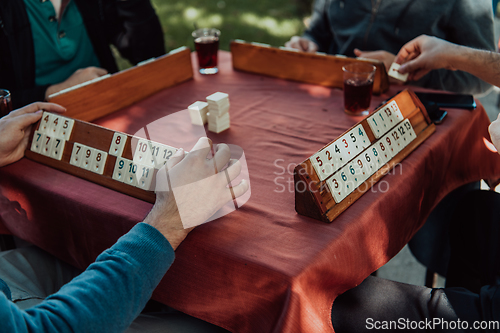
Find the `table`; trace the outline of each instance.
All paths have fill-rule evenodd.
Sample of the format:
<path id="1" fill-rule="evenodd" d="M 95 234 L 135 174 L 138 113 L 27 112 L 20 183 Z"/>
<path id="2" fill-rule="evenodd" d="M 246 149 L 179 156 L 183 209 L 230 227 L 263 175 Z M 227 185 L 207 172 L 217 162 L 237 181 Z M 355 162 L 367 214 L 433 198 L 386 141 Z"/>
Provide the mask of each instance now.
<path id="1" fill-rule="evenodd" d="M 227 142 L 241 146 L 245 152 L 249 169 L 252 195 L 249 201 L 237 211 L 218 220 L 196 228 L 178 248 L 175 262 L 154 293 L 153 298 L 188 314 L 236 332 L 333 332 L 330 319 L 331 306 L 337 295 L 357 285 L 396 254 L 420 227 L 433 207 L 450 191 L 465 183 L 500 176 L 500 156 L 485 147 L 483 138 L 490 138 L 487 129 L 489 121 L 481 105 L 475 111 L 451 110 L 443 124 L 438 126 L 436 132 L 379 183 L 329 225 L 300 215 L 294 211 L 293 168 L 361 119 L 343 114 L 342 91 L 233 71 L 229 52 L 220 52 L 220 74 L 212 76 L 195 75 L 195 79 L 159 93 L 135 105 L 96 121 L 100 125 L 132 134 L 157 118 L 182 109 L 216 91 L 229 92 L 231 104 L 231 129 L 220 134 L 209 133 L 214 142 Z M 25 159 L 16 163 L 0 169 L 0 219 L 11 233 L 31 242 L 69 263 L 83 269 L 147 214 L 152 205 Z M 392 86 L 387 94 L 373 98 L 372 109 L 402 88 Z"/>

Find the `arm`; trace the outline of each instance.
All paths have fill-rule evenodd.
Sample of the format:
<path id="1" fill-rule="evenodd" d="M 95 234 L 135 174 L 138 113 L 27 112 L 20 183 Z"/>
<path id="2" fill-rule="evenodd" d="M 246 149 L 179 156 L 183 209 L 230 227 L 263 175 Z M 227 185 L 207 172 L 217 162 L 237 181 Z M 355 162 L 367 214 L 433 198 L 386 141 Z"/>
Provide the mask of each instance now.
<path id="1" fill-rule="evenodd" d="M 118 27 L 112 27 L 114 31 L 111 41 L 118 49 L 122 55 L 134 64 L 139 62 L 145 60 L 165 54 L 165 49 L 162 28 L 158 18 L 149 0 L 124 0 L 120 1 L 116 1 L 116 12 L 117 17 L 113 24 L 118 24 Z"/>
<path id="2" fill-rule="evenodd" d="M 418 80 L 423 77 L 432 70 L 439 69 L 445 69 L 453 71 L 462 71 L 467 72 L 491 84 L 500 86 L 500 54 L 490 51 L 473 49 L 465 46 L 458 45 L 433 37 L 422 35 L 404 45 L 397 55 L 396 62 L 402 64 L 399 73 L 410 73 L 409 79 L 414 80 Z"/>
<path id="3" fill-rule="evenodd" d="M 453 9 L 446 24 L 445 30 L 446 34 L 444 39 L 455 44 L 462 45 L 482 50 L 495 51 L 495 46 L 493 20 L 493 16 L 491 2 L 486 1 L 466 0 L 456 0 Z M 471 74 L 459 70 L 455 71 L 451 71 L 444 69 L 440 69 L 431 72 L 426 76 L 415 82 L 416 85 L 462 93 L 468 93 L 473 94 L 482 93 L 488 90 L 492 86 Z"/>
<path id="4" fill-rule="evenodd" d="M 333 41 L 333 36 L 329 28 L 326 10 L 326 0 L 315 0 L 313 7 L 313 12 L 311 18 L 309 27 L 304 33 L 303 37 L 293 36 L 290 41 L 285 44 L 285 46 L 298 49 L 302 51 L 311 52 L 321 51 L 322 52 L 327 52 L 330 50 L 330 46 Z"/>
<path id="5" fill-rule="evenodd" d="M 10 302 L 5 294 L 0 293 L 0 319 L 2 326 L 13 332 L 122 332 L 127 328 L 143 308 L 154 290 L 174 260 L 174 251 L 193 228 L 184 228 L 184 218 L 188 218 L 191 225 L 201 224 L 205 221 L 232 198 L 225 172 L 215 172 L 225 167 L 230 181 L 236 178 L 241 169 L 240 163 L 230 160 L 230 152 L 227 145 L 218 145 L 214 158 L 207 158 L 211 150 L 211 144 L 207 138 L 201 138 L 187 157 L 180 149 L 157 174 L 157 198 L 154 207 L 143 222 L 137 225 L 108 250 L 104 251 L 86 271 L 35 307 L 22 311 Z M 232 188 L 236 198 L 246 192 L 248 184 L 244 181 Z M 194 182 L 196 193 L 183 190 Z M 193 198 L 202 199 L 193 204 Z M 0 131 L 0 138 L 4 136 Z"/>

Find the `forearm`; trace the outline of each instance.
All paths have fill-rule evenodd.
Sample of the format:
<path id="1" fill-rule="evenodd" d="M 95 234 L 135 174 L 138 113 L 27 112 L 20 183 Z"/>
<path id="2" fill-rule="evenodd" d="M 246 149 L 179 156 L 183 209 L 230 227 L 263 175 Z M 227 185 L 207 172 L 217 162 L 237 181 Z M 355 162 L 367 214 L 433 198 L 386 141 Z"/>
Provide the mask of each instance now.
<path id="1" fill-rule="evenodd" d="M 480 50 L 470 48 L 462 46 L 457 46 L 457 50 L 450 57 L 450 61 L 455 69 L 467 72 L 487 82 L 496 86 L 500 86 L 500 54 L 492 51 Z"/>
<path id="2" fill-rule="evenodd" d="M 155 229 L 145 224 L 141 224 L 119 240 L 112 248 L 102 253 L 88 269 L 39 305 L 24 311 L 19 310 L 13 303 L 7 301 L 3 295 L 0 296 L 0 306 L 4 309 L 0 313 L 0 321 L 3 327 L 7 327 L 13 332 L 25 332 L 29 331 L 46 332 L 123 332 L 141 311 L 151 296 L 154 289 L 172 263 L 174 256 L 173 250 L 163 236 Z"/>

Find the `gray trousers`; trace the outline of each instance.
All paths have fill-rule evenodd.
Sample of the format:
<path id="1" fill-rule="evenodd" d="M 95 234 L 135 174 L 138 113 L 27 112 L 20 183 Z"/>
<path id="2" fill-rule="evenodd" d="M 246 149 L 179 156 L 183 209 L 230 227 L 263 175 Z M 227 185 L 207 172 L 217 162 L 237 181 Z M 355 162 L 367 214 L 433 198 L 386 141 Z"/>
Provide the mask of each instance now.
<path id="1" fill-rule="evenodd" d="M 65 284 L 81 273 L 81 271 L 61 261 L 35 246 L 30 246 L 0 253 L 0 279 L 4 280 L 10 288 L 13 302 L 21 309 L 26 309 L 41 303 L 48 296 L 56 292 Z M 226 330 L 175 310 L 171 309 L 168 311 L 143 313 L 135 320 L 126 333 L 145 332 L 192 333 L 206 332 L 210 333 L 227 332 Z"/>

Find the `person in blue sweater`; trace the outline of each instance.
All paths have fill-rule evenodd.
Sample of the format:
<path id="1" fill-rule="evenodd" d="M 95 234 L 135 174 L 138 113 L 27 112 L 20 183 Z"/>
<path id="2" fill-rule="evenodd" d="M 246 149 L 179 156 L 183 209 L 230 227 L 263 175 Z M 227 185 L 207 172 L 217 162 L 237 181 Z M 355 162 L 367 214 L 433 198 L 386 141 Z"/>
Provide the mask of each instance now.
<path id="1" fill-rule="evenodd" d="M 174 261 L 176 249 L 192 229 L 184 229 L 177 206 L 185 203 L 181 197 L 174 198 L 171 191 L 158 192 L 155 204 L 145 219 L 136 225 L 110 248 L 106 250 L 82 273 L 72 279 L 72 272 L 61 263 L 51 265 L 56 269 L 70 272 L 59 275 L 58 280 L 72 280 L 44 299 L 36 300 L 36 304 L 23 304 L 23 292 L 40 281 L 22 280 L 30 274 L 19 275 L 18 266 L 11 263 L 10 256 L 27 260 L 36 253 L 23 253 L 22 249 L 1 253 L 0 278 L 0 332 L 124 332 L 142 311 L 157 285 Z M 188 155 L 180 149 L 159 172 L 168 173 L 168 178 L 187 183 L 210 177 L 210 185 L 199 187 L 199 195 L 211 199 L 199 202 L 198 208 L 190 217 L 190 225 L 199 225 L 211 216 L 230 199 L 225 172 L 214 174 L 214 161 L 206 158 L 210 148 L 209 138 L 201 138 Z M 53 112 L 65 112 L 63 107 L 49 103 L 35 103 L 13 111 L 0 120 L 0 167 L 17 161 L 22 157 L 27 146 L 31 126 L 42 117 L 42 110 Z M 213 158 L 218 166 L 228 165 L 227 172 L 232 180 L 241 172 L 241 166 L 238 161 L 230 161 L 229 146 L 220 143 Z M 248 190 L 248 183 L 243 181 L 232 189 L 237 198 Z M 199 325 L 203 329 L 195 332 L 220 331 L 214 327 Z M 37 257 L 43 261 L 52 262 L 43 257 L 49 255 L 45 254 Z M 51 280 L 44 287 L 51 288 Z M 10 279 L 11 275 L 23 277 Z M 27 269 L 31 269 L 28 262 Z"/>

